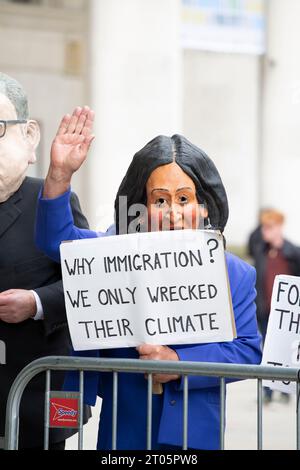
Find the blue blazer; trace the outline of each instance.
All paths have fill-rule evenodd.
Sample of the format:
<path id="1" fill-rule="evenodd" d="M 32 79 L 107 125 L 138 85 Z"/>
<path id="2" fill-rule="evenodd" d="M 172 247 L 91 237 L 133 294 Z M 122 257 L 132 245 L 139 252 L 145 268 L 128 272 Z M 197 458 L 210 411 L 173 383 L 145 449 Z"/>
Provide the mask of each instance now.
<path id="1" fill-rule="evenodd" d="M 194 361 L 245 364 L 259 364 L 261 360 L 261 338 L 257 329 L 255 299 L 256 295 L 255 286 L 256 276 L 254 268 L 232 254 L 226 253 L 226 258 L 234 313 L 238 337 L 231 342 L 172 346 L 182 361 Z M 219 379 L 211 377 L 195 377 L 189 377 L 188 447 L 198 449 L 219 449 L 220 414 Z M 119 373 L 117 446 L 119 450 L 129 449 L 146 449 L 147 383 L 142 374 L 129 374 Z M 50 200 L 39 198 L 36 228 L 36 242 L 39 248 L 52 258 L 59 262 L 59 248 L 61 241 L 66 240 L 108 236 L 115 233 L 113 226 L 105 233 L 99 233 L 75 227 L 69 202 L 70 191 L 58 198 Z M 182 446 L 183 424 L 183 383 L 179 381 L 172 381 L 164 385 L 164 394 L 153 396 L 153 416 L 152 435 L 153 449 L 166 448 L 170 446 Z M 103 400 L 98 439 L 98 449 L 111 449 L 112 397 L 112 373 L 85 373 L 85 402 L 94 406 L 98 394 Z M 138 358 L 138 352 L 133 348 L 117 349 L 74 353 L 79 356 L 83 355 L 116 358 Z M 69 374 L 67 386 L 70 391 L 78 388 L 77 373 Z"/>

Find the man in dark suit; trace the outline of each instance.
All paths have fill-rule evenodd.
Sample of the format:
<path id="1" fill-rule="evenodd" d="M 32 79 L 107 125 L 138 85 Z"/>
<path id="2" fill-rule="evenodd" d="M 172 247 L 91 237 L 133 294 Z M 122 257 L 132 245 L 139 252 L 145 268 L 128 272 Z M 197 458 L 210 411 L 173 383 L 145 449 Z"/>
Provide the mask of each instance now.
<path id="1" fill-rule="evenodd" d="M 26 176 L 28 165 L 35 162 L 35 152 L 40 138 L 39 127 L 36 121 L 28 120 L 28 108 L 26 95 L 20 84 L 6 75 L 0 73 L 0 340 L 6 351 L 5 365 L 0 363 L 0 436 L 4 436 L 6 406 L 9 390 L 18 373 L 28 364 L 39 357 L 54 355 L 70 355 L 70 341 L 66 319 L 60 265 L 52 261 L 35 247 L 34 238 L 34 228 L 37 197 L 44 181 Z M 21 402 L 19 448 L 43 448 L 43 438 L 45 374 L 40 374 L 28 385 Z M 55 429 L 50 431 L 50 449 L 64 449 L 64 440 L 75 432 Z M 78 198 L 72 194 L 72 208 L 75 224 L 83 228 L 88 228 L 87 221 L 81 212 Z M 51 390 L 61 390 L 64 378 L 64 373 L 52 373 Z"/>

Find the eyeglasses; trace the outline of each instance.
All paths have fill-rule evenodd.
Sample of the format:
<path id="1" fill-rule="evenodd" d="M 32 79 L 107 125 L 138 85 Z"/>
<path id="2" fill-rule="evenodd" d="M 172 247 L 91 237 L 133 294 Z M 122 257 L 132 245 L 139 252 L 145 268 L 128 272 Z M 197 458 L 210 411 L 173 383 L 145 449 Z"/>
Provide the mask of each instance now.
<path id="1" fill-rule="evenodd" d="M 26 124 L 27 122 L 27 120 L 0 120 L 0 138 L 3 138 L 5 135 L 7 130 L 7 126 L 10 125 L 22 124 Z"/>

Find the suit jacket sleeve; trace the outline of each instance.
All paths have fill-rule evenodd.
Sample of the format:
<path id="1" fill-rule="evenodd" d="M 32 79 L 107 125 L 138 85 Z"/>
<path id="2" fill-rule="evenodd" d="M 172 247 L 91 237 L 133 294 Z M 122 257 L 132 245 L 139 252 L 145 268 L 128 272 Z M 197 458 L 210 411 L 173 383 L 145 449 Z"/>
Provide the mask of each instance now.
<path id="1" fill-rule="evenodd" d="M 257 330 L 255 298 L 256 296 L 255 283 L 256 277 L 254 268 L 249 267 L 236 287 L 232 297 L 237 333 L 237 338 L 231 342 L 203 344 L 173 347 L 176 351 L 180 360 L 186 361 L 207 362 L 224 363 L 247 364 L 258 364 L 261 360 L 261 338 Z M 189 379 L 189 388 L 193 389 L 219 386 L 220 382 L 218 378 L 210 377 L 191 376 Z M 179 383 L 173 382 L 176 389 L 182 390 L 183 386 L 183 381 Z"/>
<path id="2" fill-rule="evenodd" d="M 62 280 L 60 280 L 52 284 L 35 289 L 35 291 L 38 295 L 40 297 L 43 308 L 44 316 L 44 326 L 46 335 L 53 333 L 58 328 L 59 328 L 67 322 L 66 315 Z M 88 221 L 82 213 L 78 197 L 75 193 L 71 193 L 70 202 L 73 218 L 76 225 L 81 228 L 85 229 L 89 229 Z"/>

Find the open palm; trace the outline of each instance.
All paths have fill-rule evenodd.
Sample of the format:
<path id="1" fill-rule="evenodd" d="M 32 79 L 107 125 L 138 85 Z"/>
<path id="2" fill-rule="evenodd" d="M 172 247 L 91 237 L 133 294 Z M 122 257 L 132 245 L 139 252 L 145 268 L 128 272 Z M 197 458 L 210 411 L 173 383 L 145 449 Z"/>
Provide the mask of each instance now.
<path id="1" fill-rule="evenodd" d="M 94 118 L 94 112 L 87 107 L 83 108 L 76 108 L 73 114 L 64 116 L 61 122 L 56 136 L 53 142 L 51 150 L 51 166 L 65 175 L 69 177 L 76 171 L 77 171 L 85 160 L 87 156 L 89 148 L 94 137 L 92 134 L 92 130 Z"/>

